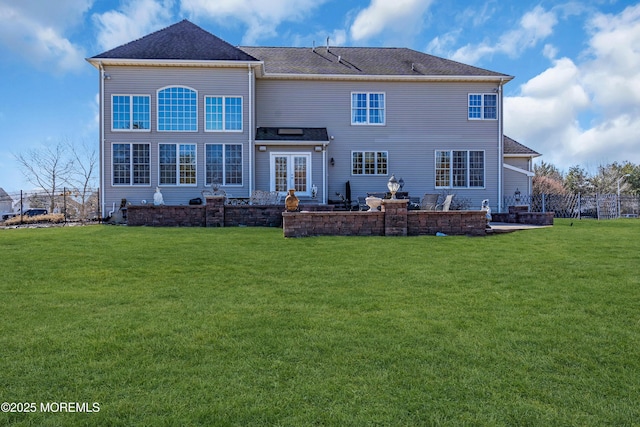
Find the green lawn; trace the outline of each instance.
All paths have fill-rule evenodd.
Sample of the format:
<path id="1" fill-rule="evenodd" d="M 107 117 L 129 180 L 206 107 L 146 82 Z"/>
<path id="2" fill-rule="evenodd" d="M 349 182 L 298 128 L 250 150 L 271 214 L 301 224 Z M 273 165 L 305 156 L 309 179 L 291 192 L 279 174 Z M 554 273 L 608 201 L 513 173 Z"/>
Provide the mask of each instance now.
<path id="1" fill-rule="evenodd" d="M 34 402 L 37 413 L 0 413 L 0 424 L 39 426 L 70 425 L 120 426 L 231 425 L 329 426 L 426 425 L 638 426 L 640 421 L 640 225 L 639 219 L 604 221 L 556 220 L 555 227 L 480 238 L 456 237 L 333 237 L 284 239 L 281 229 L 259 228 L 194 229 L 99 226 L 68 228 L 0 230 L 0 402 Z M 97 402 L 99 413 L 40 413 L 40 402 Z"/>

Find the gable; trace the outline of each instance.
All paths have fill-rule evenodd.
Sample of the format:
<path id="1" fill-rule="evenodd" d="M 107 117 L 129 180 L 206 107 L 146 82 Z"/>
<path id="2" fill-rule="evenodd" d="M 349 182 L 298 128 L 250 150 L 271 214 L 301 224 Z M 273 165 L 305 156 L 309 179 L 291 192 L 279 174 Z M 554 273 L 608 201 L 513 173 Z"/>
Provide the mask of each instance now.
<path id="1" fill-rule="evenodd" d="M 91 59 L 125 59 L 148 60 L 177 60 L 200 61 L 256 61 L 253 57 L 187 20 L 184 20 L 173 25 L 95 56 Z"/>

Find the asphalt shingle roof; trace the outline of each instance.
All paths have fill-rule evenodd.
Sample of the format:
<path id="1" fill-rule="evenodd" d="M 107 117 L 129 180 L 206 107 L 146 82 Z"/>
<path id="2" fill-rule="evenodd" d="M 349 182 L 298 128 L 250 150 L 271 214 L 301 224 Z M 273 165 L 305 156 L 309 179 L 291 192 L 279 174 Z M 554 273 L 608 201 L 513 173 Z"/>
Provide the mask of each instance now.
<path id="1" fill-rule="evenodd" d="M 503 142 L 504 140 L 504 145 L 503 149 L 505 154 L 520 154 L 530 156 L 540 156 L 539 153 L 527 147 L 520 143 L 505 135 L 504 134 Z"/>
<path id="2" fill-rule="evenodd" d="M 243 47 L 239 47 L 248 54 L 264 62 L 265 74 L 314 74 L 337 75 L 378 75 L 401 76 L 484 76 L 512 78 L 510 76 L 423 53 L 408 48 L 334 47 L 299 48 L 285 47 Z"/>
<path id="3" fill-rule="evenodd" d="M 153 33 L 95 56 L 92 58 L 99 59 L 134 59 L 157 60 L 200 60 L 223 61 L 256 61 L 253 57 L 187 20 L 184 20 L 175 24 Z"/>

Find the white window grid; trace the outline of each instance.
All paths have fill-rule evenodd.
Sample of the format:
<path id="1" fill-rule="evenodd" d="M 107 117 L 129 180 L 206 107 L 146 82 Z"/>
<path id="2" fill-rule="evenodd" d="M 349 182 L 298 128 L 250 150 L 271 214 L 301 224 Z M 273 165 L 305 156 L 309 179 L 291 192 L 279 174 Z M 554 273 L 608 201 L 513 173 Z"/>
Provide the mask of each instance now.
<path id="1" fill-rule="evenodd" d="M 484 188 L 485 184 L 485 152 L 481 150 L 437 150 L 435 153 L 435 188 Z"/>
<path id="2" fill-rule="evenodd" d="M 352 175 L 368 175 L 373 176 L 388 175 L 388 151 L 352 151 Z"/>
<path id="3" fill-rule="evenodd" d="M 384 92 L 351 92 L 351 125 L 378 125 L 383 126 L 386 122 L 386 96 Z"/>

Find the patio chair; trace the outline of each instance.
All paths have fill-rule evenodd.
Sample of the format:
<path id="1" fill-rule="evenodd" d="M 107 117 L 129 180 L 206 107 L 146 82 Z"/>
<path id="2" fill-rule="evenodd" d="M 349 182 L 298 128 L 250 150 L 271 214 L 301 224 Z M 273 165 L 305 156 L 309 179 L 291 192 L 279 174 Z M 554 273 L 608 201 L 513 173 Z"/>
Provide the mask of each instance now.
<path id="1" fill-rule="evenodd" d="M 439 194 L 430 194 L 426 193 L 423 197 L 420 204 L 422 210 L 436 210 L 438 198 L 439 198 Z"/>
<path id="2" fill-rule="evenodd" d="M 362 211 L 367 211 L 370 209 L 369 207 L 366 203 L 366 197 L 362 196 L 358 196 L 357 198 L 359 210 Z"/>

